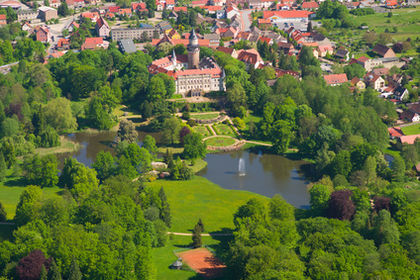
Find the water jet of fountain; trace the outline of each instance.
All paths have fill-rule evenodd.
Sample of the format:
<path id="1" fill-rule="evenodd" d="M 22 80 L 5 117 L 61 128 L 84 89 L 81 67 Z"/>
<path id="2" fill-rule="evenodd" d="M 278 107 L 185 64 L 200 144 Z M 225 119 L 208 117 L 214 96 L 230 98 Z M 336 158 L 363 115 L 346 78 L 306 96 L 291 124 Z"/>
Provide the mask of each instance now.
<path id="1" fill-rule="evenodd" d="M 246 174 L 245 166 L 245 162 L 243 158 L 240 158 L 239 160 L 238 171 L 238 175 L 241 176 L 245 176 Z"/>

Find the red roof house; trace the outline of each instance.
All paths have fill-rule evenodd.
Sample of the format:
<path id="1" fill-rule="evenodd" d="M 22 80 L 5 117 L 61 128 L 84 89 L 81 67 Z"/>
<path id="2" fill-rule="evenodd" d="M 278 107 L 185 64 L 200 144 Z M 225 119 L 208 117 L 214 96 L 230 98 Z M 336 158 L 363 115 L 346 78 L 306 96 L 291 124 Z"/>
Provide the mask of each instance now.
<path id="1" fill-rule="evenodd" d="M 333 86 L 340 85 L 344 83 L 348 82 L 348 81 L 347 77 L 345 73 L 341 74 L 336 74 L 324 75 L 324 80 L 326 81 L 327 85 Z"/>
<path id="2" fill-rule="evenodd" d="M 313 1 L 309 2 L 303 2 L 301 6 L 301 7 L 303 10 L 307 10 L 318 9 L 319 6 L 317 2 Z"/>

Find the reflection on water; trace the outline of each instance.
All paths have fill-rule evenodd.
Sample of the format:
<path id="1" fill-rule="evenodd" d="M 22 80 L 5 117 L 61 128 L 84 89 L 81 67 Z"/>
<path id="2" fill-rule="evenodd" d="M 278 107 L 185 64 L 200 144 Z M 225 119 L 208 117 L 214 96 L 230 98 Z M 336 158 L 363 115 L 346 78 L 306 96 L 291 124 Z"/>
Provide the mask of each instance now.
<path id="1" fill-rule="evenodd" d="M 276 155 L 257 153 L 252 153 L 245 151 L 238 151 L 236 152 L 207 155 L 206 160 L 208 163 L 207 167 L 198 174 L 205 177 L 224 188 L 229 189 L 246 190 L 266 196 L 271 197 L 276 194 L 282 195 L 288 202 L 297 207 L 304 208 L 308 207 L 309 203 L 309 195 L 306 188 L 306 183 L 303 177 L 299 172 L 301 166 L 303 162 L 295 161 Z M 57 155 L 61 163 L 69 156 L 76 158 L 80 162 L 90 167 L 94 161 L 97 153 L 101 151 L 107 151 L 114 152 L 110 145 L 115 139 L 117 132 L 107 131 L 94 133 L 82 132 L 70 135 L 67 137 L 81 145 L 80 149 L 76 152 Z M 246 176 L 238 176 L 238 163 L 240 158 L 243 158 L 246 168 Z M 139 132 L 138 142 L 140 144 L 144 137 L 148 134 L 152 135 L 159 142 L 159 134 Z"/>
<path id="2" fill-rule="evenodd" d="M 276 155 L 257 153 L 252 153 L 245 151 L 240 151 L 222 154 L 210 154 L 205 158 L 209 166 L 198 174 L 204 177 L 227 189 L 233 189 L 246 190 L 266 196 L 271 197 L 277 194 L 282 195 L 288 202 L 297 207 L 304 208 L 308 207 L 309 203 L 309 195 L 306 188 L 307 183 L 299 172 L 300 167 L 304 162 L 295 161 Z M 246 176 L 238 176 L 237 168 L 240 157 L 244 159 L 246 168 Z"/>

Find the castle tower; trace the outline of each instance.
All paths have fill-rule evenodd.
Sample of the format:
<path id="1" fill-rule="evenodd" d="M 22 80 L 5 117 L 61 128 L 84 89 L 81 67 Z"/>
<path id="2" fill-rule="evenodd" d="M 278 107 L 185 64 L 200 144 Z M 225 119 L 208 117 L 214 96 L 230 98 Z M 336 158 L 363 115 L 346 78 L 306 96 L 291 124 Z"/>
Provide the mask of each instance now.
<path id="1" fill-rule="evenodd" d="M 189 37 L 189 43 L 187 47 L 188 53 L 188 68 L 191 69 L 198 69 L 199 67 L 199 56 L 200 50 L 198 42 L 198 38 L 196 34 L 194 29 L 192 29 L 192 30 Z"/>

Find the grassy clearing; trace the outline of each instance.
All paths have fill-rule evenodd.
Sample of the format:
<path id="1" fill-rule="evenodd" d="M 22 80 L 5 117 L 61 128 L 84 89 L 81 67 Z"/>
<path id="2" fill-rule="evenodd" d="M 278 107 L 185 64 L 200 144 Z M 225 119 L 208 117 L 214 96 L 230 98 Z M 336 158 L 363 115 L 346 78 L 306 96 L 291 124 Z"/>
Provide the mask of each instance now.
<path id="1" fill-rule="evenodd" d="M 206 120 L 213 119 L 217 118 L 219 115 L 219 113 L 215 113 L 209 112 L 211 113 L 199 113 L 201 114 L 194 113 L 190 114 L 190 117 L 194 119 Z"/>
<path id="2" fill-rule="evenodd" d="M 417 123 L 409 126 L 401 127 L 402 132 L 406 135 L 411 135 L 420 134 L 420 124 Z"/>
<path id="3" fill-rule="evenodd" d="M 217 135 L 226 135 L 234 137 L 236 137 L 236 135 L 235 133 L 229 125 L 221 123 L 218 123 L 213 125 L 213 129 L 214 129 Z"/>
<path id="4" fill-rule="evenodd" d="M 162 154 L 166 154 L 166 151 L 169 150 L 173 155 L 180 154 L 183 152 L 184 148 L 182 147 L 158 147 L 158 153 Z"/>
<path id="5" fill-rule="evenodd" d="M 216 137 L 208 139 L 205 141 L 207 145 L 212 146 L 229 146 L 234 144 L 235 142 L 235 140 L 231 138 L 219 137 Z"/>
<path id="6" fill-rule="evenodd" d="M 192 243 L 192 238 L 189 236 L 170 236 L 166 246 L 159 248 L 152 248 L 152 256 L 155 267 L 157 272 L 156 275 L 156 279 L 160 279 L 164 280 L 168 279 L 172 280 L 176 280 L 197 279 L 193 277 L 197 274 L 191 270 L 173 270 L 169 268 L 172 263 L 178 259 L 174 253 L 190 249 L 187 247 Z M 202 237 L 203 245 L 212 246 L 217 246 L 220 242 L 217 240 L 215 240 L 210 237 Z"/>
<path id="7" fill-rule="evenodd" d="M 211 135 L 207 127 L 202 125 L 198 125 L 200 126 L 195 126 L 193 129 L 193 131 L 200 134 L 203 138 Z"/>
<path id="8" fill-rule="evenodd" d="M 15 214 L 16 208 L 19 201 L 20 195 L 26 187 L 22 186 L 23 178 L 15 177 L 8 177 L 5 182 L 0 183 L 0 201 L 4 207 L 7 213 L 7 218 L 12 220 Z M 43 197 L 46 199 L 56 196 L 61 189 L 57 187 L 52 188 L 43 188 Z"/>
<path id="9" fill-rule="evenodd" d="M 72 152 L 76 151 L 80 148 L 79 144 L 68 139 L 63 136 L 60 136 L 60 142 L 61 142 L 60 146 L 48 148 L 36 148 L 34 152 L 40 156 L 43 156 L 51 154 L 55 154 Z"/>
<path id="10" fill-rule="evenodd" d="M 199 176 L 195 176 L 190 181 L 181 181 L 159 180 L 152 182 L 146 184 L 157 190 L 163 187 L 166 193 L 171 207 L 172 221 L 171 231 L 178 232 L 191 232 L 200 217 L 205 225 L 205 230 L 208 232 L 222 231 L 224 228 L 233 229 L 233 214 L 237 211 L 238 207 L 242 205 L 252 198 L 267 200 L 268 198 L 260 195 L 245 191 L 233 190 L 226 190 L 204 178 Z"/>

